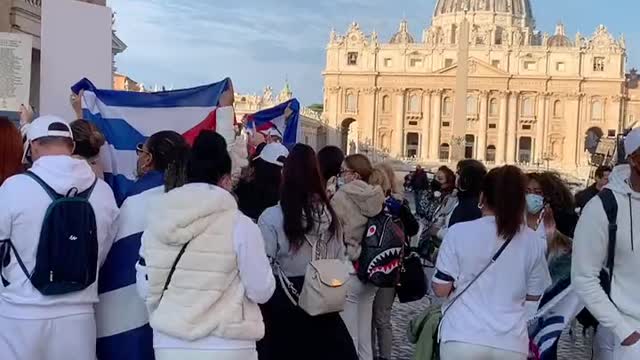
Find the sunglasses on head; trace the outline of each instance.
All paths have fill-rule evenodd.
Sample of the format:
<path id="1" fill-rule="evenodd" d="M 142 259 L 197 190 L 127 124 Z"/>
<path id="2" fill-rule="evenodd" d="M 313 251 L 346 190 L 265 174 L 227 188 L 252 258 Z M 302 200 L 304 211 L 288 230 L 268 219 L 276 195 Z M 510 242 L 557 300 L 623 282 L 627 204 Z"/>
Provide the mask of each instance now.
<path id="1" fill-rule="evenodd" d="M 150 153 L 144 149 L 144 143 L 140 143 L 136 145 L 136 154 L 139 155 L 142 153 L 148 153 L 146 154 Z"/>

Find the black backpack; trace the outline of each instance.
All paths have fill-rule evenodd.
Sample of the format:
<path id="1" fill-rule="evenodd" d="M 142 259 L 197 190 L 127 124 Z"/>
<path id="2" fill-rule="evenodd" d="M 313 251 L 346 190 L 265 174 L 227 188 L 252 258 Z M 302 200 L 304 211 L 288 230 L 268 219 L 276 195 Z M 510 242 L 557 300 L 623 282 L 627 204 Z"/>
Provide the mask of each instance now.
<path id="1" fill-rule="evenodd" d="M 393 288 L 399 283 L 401 265 L 402 263 L 405 245 L 405 233 L 400 219 L 392 216 L 383 211 L 374 217 L 369 218 L 362 243 L 362 251 L 358 263 L 358 275 L 359 279 L 366 283 L 371 283 L 377 287 L 386 288 Z"/>
<path id="2" fill-rule="evenodd" d="M 24 173 L 40 185 L 52 200 L 46 211 L 42 226 L 37 250 L 35 267 L 30 274 L 11 240 L 4 241 L 8 245 L 0 248 L 0 257 L 4 266 L 8 265 L 9 255 L 9 246 L 13 251 L 19 265 L 34 287 L 43 295 L 60 295 L 80 291 L 88 287 L 96 281 L 98 266 L 98 246 L 96 220 L 94 210 L 89 200 L 97 181 L 97 177 L 90 188 L 80 193 L 74 187 L 64 196 L 58 194 L 38 176 L 31 172 Z M 9 282 L 2 276 L 3 285 L 8 286 Z"/>
<path id="3" fill-rule="evenodd" d="M 606 267 L 601 270 L 599 277 L 602 288 L 611 300 L 611 286 L 613 275 L 615 257 L 615 253 L 617 237 L 617 222 L 618 206 L 614 193 L 609 189 L 603 189 L 598 195 L 602 202 L 608 221 L 608 241 Z M 581 325 L 586 329 L 592 327 L 597 329 L 599 323 L 595 317 L 585 308 L 578 314 L 576 318 Z"/>

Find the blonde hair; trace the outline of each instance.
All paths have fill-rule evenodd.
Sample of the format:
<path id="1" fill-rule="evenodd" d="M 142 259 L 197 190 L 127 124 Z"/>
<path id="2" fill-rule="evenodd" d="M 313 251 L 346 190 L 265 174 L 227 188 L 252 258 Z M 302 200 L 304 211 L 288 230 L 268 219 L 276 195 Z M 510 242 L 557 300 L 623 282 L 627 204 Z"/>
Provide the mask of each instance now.
<path id="1" fill-rule="evenodd" d="M 389 195 L 392 191 L 391 183 L 386 173 L 381 169 L 376 167 L 372 170 L 368 183 L 373 186 L 380 186 L 385 194 L 385 195 Z"/>
<path id="2" fill-rule="evenodd" d="M 390 188 L 392 193 L 398 195 L 402 195 L 404 191 L 403 190 L 403 186 L 397 177 L 393 168 L 389 162 L 384 162 L 376 165 L 375 168 L 382 170 L 386 174 L 390 184 Z"/>

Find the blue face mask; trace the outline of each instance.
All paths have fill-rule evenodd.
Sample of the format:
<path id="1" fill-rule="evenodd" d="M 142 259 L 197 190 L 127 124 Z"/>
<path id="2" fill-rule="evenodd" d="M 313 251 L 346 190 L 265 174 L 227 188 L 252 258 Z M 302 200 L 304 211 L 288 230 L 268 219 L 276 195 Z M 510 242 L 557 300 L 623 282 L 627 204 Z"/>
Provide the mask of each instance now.
<path id="1" fill-rule="evenodd" d="M 536 214 L 540 213 L 544 206 L 544 199 L 541 195 L 533 194 L 527 194 L 526 196 L 527 210 L 530 214 Z"/>
<path id="2" fill-rule="evenodd" d="M 340 188 L 345 185 L 345 181 L 343 177 L 342 176 L 338 176 L 337 179 L 337 188 Z"/>

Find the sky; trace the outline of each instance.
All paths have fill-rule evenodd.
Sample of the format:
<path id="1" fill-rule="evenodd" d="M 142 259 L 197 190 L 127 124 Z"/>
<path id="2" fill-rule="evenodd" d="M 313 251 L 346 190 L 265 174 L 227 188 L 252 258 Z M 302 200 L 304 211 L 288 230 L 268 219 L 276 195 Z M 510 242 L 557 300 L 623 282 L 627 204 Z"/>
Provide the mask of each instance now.
<path id="1" fill-rule="evenodd" d="M 177 88 L 190 87 L 218 81 L 226 77 L 232 78 L 236 92 L 261 94 L 265 86 L 272 86 L 277 95 L 288 80 L 296 97 L 305 105 L 322 102 L 322 73 L 325 62 L 325 49 L 332 27 L 339 33 L 345 33 L 351 22 L 357 21 L 366 34 L 376 29 L 381 41 L 388 41 L 404 17 L 408 20 L 410 30 L 416 39 L 421 39 L 422 30 L 430 25 L 435 0 L 253 0 L 231 1 L 209 0 L 108 0 L 108 4 L 116 13 L 116 33 L 128 46 L 127 50 L 116 58 L 118 71 L 148 86 L 156 84 Z M 626 38 L 629 58 L 627 68 L 640 67 L 640 0 L 531 0 L 538 30 L 553 33 L 557 22 L 562 20 L 571 39 L 578 31 L 587 36 L 591 35 L 599 24 L 604 24 L 617 37 L 624 32 Z"/>

